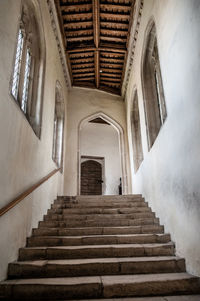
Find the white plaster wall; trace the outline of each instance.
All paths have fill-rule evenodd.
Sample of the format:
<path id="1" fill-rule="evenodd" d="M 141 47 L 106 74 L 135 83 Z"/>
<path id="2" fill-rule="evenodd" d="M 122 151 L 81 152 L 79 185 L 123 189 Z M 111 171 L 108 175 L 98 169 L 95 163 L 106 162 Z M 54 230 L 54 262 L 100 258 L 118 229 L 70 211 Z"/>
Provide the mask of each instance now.
<path id="1" fill-rule="evenodd" d="M 20 14 L 21 0 L 1 0 L 0 5 L 0 96 L 0 139 L 1 143 L 0 150 L 0 208 L 12 201 L 15 197 L 37 182 L 43 177 L 56 168 L 55 164 L 52 160 L 53 126 L 55 98 L 55 90 L 56 80 L 59 80 L 63 89 L 64 100 L 67 101 L 67 90 L 59 57 L 55 37 L 52 30 L 50 18 L 46 1 L 36 1 L 41 12 L 44 29 L 46 45 L 46 62 L 44 88 L 41 140 L 37 138 L 22 112 L 17 104 L 10 94 L 10 83 L 13 70 L 14 57 Z M 62 194 L 63 190 L 63 175 L 58 173 L 37 190 L 9 212 L 0 218 L 0 279 L 6 278 L 7 263 L 17 258 L 18 248 L 25 245 L 25 239 L 27 235 L 30 235 L 32 226 L 36 226 L 38 221 L 41 220 L 47 209 L 58 194 Z"/>
<path id="2" fill-rule="evenodd" d="M 128 158 L 128 150 L 126 136 L 126 124 L 125 105 L 121 98 L 121 97 L 113 95 L 108 93 L 90 89 L 78 88 L 72 88 L 69 93 L 68 110 L 67 108 L 68 116 L 67 118 L 68 122 L 68 134 L 66 144 L 67 150 L 66 159 L 65 180 L 64 193 L 68 195 L 76 195 L 78 190 L 78 173 L 79 139 L 78 131 L 80 122 L 89 116 L 99 112 L 102 112 L 117 122 L 122 128 L 124 133 L 125 139 L 125 143 L 124 154 L 126 162 L 126 177 L 128 173 L 128 166 L 127 162 Z M 130 183 L 128 177 L 128 184 Z M 130 185 L 127 187 L 130 188 Z"/>
<path id="3" fill-rule="evenodd" d="M 166 230 L 171 233 L 173 239 L 176 243 L 177 254 L 185 257 L 188 271 L 200 276 L 200 187 L 199 183 L 200 173 L 200 162 L 199 158 L 200 150 L 200 87 L 198 83 L 200 76 L 200 0 L 145 0 L 132 69 L 126 97 L 127 121 L 129 142 L 130 162 L 132 173 L 132 181 L 133 193 L 142 193 L 164 225 Z M 151 150 L 148 152 L 141 80 L 141 62 L 142 50 L 146 26 L 153 15 L 156 25 L 159 54 L 168 116 Z M 139 103 L 144 159 L 138 172 L 134 175 L 130 128 L 130 112 L 133 90 L 137 86 Z"/>
<path id="4" fill-rule="evenodd" d="M 105 176 L 104 183 L 105 195 L 114 195 L 119 193 L 118 186 L 120 182 L 120 177 L 122 176 L 121 172 L 121 168 L 119 148 L 119 139 L 117 131 L 110 125 L 91 123 L 88 122 L 82 129 L 80 133 L 81 139 L 80 150 L 81 156 L 97 156 L 105 158 Z"/>

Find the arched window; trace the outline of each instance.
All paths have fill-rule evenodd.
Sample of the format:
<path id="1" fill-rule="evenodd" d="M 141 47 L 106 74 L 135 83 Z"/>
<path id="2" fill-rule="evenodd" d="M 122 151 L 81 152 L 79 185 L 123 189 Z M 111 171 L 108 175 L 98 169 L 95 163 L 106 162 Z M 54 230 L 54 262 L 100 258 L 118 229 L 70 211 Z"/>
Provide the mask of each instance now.
<path id="1" fill-rule="evenodd" d="M 157 42 L 155 22 L 151 23 L 148 28 L 144 47 L 142 67 L 142 80 L 144 96 L 144 102 L 146 121 L 147 127 L 148 145 L 150 149 L 154 142 L 159 132 L 161 127 L 165 120 L 167 115 L 162 81 L 159 58 Z"/>
<path id="2" fill-rule="evenodd" d="M 41 40 L 44 39 L 44 34 L 42 30 L 41 19 L 38 12 L 39 8 L 34 6 L 31 0 L 30 1 L 24 0 L 22 4 L 22 9 L 17 41 L 17 45 L 15 55 L 14 69 L 13 71 L 12 80 L 11 93 L 19 105 L 37 136 L 40 137 L 41 127 L 42 101 L 42 94 L 44 70 L 45 54 L 45 43 Z"/>
<path id="3" fill-rule="evenodd" d="M 137 91 L 135 91 L 133 101 L 131 113 L 131 130 L 132 138 L 133 152 L 134 166 L 135 172 L 137 171 L 140 165 L 143 160 L 143 152 L 141 136 L 140 118 L 139 111 L 138 100 L 138 96 Z"/>
<path id="4" fill-rule="evenodd" d="M 57 167 L 61 167 L 62 169 L 63 150 L 63 146 L 64 128 L 64 116 L 65 112 L 64 107 L 64 102 L 62 94 L 62 90 L 60 85 L 58 81 L 56 85 L 55 97 L 55 101 L 54 120 L 53 141 L 52 160 L 56 163 Z"/>

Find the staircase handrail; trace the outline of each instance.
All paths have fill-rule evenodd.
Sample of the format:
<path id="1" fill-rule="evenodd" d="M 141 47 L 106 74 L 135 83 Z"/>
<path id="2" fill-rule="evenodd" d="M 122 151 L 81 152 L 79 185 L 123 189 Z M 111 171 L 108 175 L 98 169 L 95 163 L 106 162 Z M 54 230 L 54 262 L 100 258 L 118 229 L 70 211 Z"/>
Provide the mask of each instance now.
<path id="1" fill-rule="evenodd" d="M 40 186 L 56 173 L 62 168 L 58 168 L 56 169 L 55 169 L 35 184 L 30 187 L 22 193 L 16 197 L 16 198 L 0 209 L 0 217 L 2 216 L 11 209 L 19 203 L 24 199 L 36 189 Z"/>

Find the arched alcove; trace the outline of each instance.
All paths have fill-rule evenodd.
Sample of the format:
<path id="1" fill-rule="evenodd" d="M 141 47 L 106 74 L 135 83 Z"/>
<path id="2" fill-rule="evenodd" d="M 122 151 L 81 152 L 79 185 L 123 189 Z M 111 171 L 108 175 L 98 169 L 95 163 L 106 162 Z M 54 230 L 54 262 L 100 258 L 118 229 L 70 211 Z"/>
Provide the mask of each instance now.
<path id="1" fill-rule="evenodd" d="M 81 177 L 80 179 L 81 171 L 81 132 L 86 125 L 93 120 L 98 119 L 100 119 L 111 126 L 116 132 L 118 138 L 119 158 L 119 162 L 121 171 L 122 189 L 122 193 L 125 194 L 127 193 L 127 177 L 125 161 L 125 156 L 124 147 L 125 149 L 124 142 L 124 133 L 123 129 L 120 124 L 110 117 L 104 113 L 103 112 L 99 112 L 88 116 L 81 121 L 78 128 L 78 151 L 77 155 L 78 159 L 78 173 L 77 171 L 78 179 L 78 187 L 77 192 L 78 196 L 80 193 L 80 183 Z M 120 179 L 118 179 L 118 184 L 120 184 Z"/>

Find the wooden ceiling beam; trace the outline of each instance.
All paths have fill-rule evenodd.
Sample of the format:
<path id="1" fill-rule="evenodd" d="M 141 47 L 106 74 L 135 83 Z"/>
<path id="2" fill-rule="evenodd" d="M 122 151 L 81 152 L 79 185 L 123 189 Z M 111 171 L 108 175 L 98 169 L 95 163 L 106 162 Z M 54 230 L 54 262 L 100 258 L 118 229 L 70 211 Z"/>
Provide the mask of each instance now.
<path id="1" fill-rule="evenodd" d="M 83 13 L 81 14 L 71 14 L 71 15 L 69 14 L 63 15 L 63 19 L 69 22 L 76 20 L 78 20 L 80 22 L 83 20 L 92 20 L 92 13 Z"/>
<path id="2" fill-rule="evenodd" d="M 94 68 L 94 63 L 90 63 L 86 64 L 78 64 L 72 65 L 72 70 L 82 69 L 89 68 Z"/>
<path id="3" fill-rule="evenodd" d="M 99 50 L 102 51 L 106 52 L 111 53 L 111 52 L 117 54 L 115 55 L 120 55 L 126 53 L 127 50 L 123 48 L 120 49 L 119 46 L 117 49 L 116 46 L 114 48 L 114 44 L 113 46 L 110 42 L 109 45 L 103 46 L 100 47 Z"/>
<path id="4" fill-rule="evenodd" d="M 100 69 L 104 72 L 113 73 L 122 73 L 122 68 L 121 70 L 112 68 L 113 69 L 109 68 L 108 69 L 106 68 L 102 68 Z"/>
<path id="5" fill-rule="evenodd" d="M 123 59 L 112 58 L 108 58 L 102 57 L 100 58 L 100 62 L 105 64 L 108 63 L 119 64 L 123 65 L 123 61 L 124 63 Z"/>
<path id="6" fill-rule="evenodd" d="M 128 15 L 130 14 L 122 14 L 118 13 L 118 14 L 107 12 L 109 13 L 105 12 L 101 12 L 100 15 L 100 17 L 102 21 L 108 20 L 111 21 L 109 20 L 113 21 L 111 20 L 116 21 L 114 20 L 121 21 L 129 21 L 130 16 Z"/>
<path id="7" fill-rule="evenodd" d="M 78 73 L 83 74 L 85 72 L 94 72 L 94 65 L 93 67 L 85 68 L 77 69 L 73 69 L 72 71 L 73 75 L 76 74 L 80 74 Z"/>
<path id="8" fill-rule="evenodd" d="M 77 53 L 83 54 L 87 54 L 88 55 L 89 53 L 93 55 L 94 54 L 93 52 L 97 49 L 94 47 L 79 47 L 81 48 L 71 49 L 66 49 L 66 51 L 70 54 L 70 58 L 73 54 L 75 55 Z"/>
<path id="9" fill-rule="evenodd" d="M 92 21 L 87 21 L 83 22 L 84 21 L 80 22 L 76 22 L 64 23 L 64 25 L 63 25 L 66 31 L 67 30 L 74 29 L 78 28 L 77 29 L 81 28 L 84 29 L 82 28 L 92 27 L 93 23 Z"/>
<path id="10" fill-rule="evenodd" d="M 101 35 L 106 36 L 112 36 L 121 37 L 123 38 L 127 36 L 128 31 L 126 30 L 122 30 L 106 29 L 101 29 L 100 32 Z"/>
<path id="11" fill-rule="evenodd" d="M 94 37 L 94 43 L 97 49 L 99 46 L 100 35 L 99 37 L 100 30 L 99 9 L 99 0 L 92 0 L 93 6 L 93 21 Z"/>
<path id="12" fill-rule="evenodd" d="M 99 86 L 100 73 L 99 62 L 99 51 L 97 51 L 99 50 L 95 51 L 95 79 L 96 87 L 98 90 Z"/>
<path id="13" fill-rule="evenodd" d="M 84 12 L 86 11 L 90 11 L 92 7 L 92 4 L 77 4 L 75 5 L 65 5 L 61 6 L 61 11 L 64 12 L 79 12 L 77 13 L 84 11 Z"/>
<path id="14" fill-rule="evenodd" d="M 100 66 L 101 64 L 101 67 L 110 68 L 117 68 L 122 69 L 123 65 L 118 64 L 114 63 L 115 64 L 112 63 L 108 64 L 110 63 L 105 63 L 101 62 Z"/>
<path id="15" fill-rule="evenodd" d="M 90 76 L 78 78 L 74 78 L 74 81 L 80 81 L 78 82 L 88 81 L 95 80 L 94 76 L 92 75 Z"/>
<path id="16" fill-rule="evenodd" d="M 94 77 L 95 73 L 93 72 L 88 72 L 90 73 L 78 74 L 74 74 L 73 77 L 77 79 L 78 78 L 80 79 L 78 80 L 82 80 L 81 81 L 85 79 L 83 78 L 90 77 Z"/>
<path id="17" fill-rule="evenodd" d="M 126 38 L 117 37 L 113 36 L 104 36 L 102 34 L 100 39 L 104 41 L 110 41 L 122 43 L 126 43 Z"/>
<path id="18" fill-rule="evenodd" d="M 93 29 L 86 29 L 82 30 L 78 29 L 77 30 L 69 31 L 66 32 L 66 36 L 67 38 L 70 37 L 76 37 L 77 35 L 80 36 L 88 36 L 93 34 Z"/>
<path id="19" fill-rule="evenodd" d="M 118 4 L 119 2 L 122 3 L 124 4 L 122 5 L 130 5 L 132 0 L 106 0 L 106 3 L 109 4 L 113 4 L 113 2 Z M 66 0 L 68 1 L 70 0 Z"/>
<path id="20" fill-rule="evenodd" d="M 101 75 L 101 77 L 111 77 L 114 78 L 112 77 L 117 78 L 121 78 L 121 74 L 110 73 L 102 72 Z"/>
<path id="21" fill-rule="evenodd" d="M 115 30 L 120 29 L 124 29 L 128 30 L 129 26 L 127 22 L 127 25 L 126 23 L 122 23 L 112 22 L 111 21 L 107 22 L 102 21 L 101 24 L 101 28 L 102 28 L 117 29 Z"/>
<path id="22" fill-rule="evenodd" d="M 118 13 L 120 11 L 124 12 L 128 12 L 129 14 L 131 7 L 130 9 L 130 4 L 128 7 L 128 5 L 124 5 L 120 4 L 119 5 L 113 4 L 109 4 L 105 3 L 107 4 L 100 4 L 100 9 L 104 11 L 109 11 Z"/>
<path id="23" fill-rule="evenodd" d="M 89 64 L 94 64 L 94 58 L 92 57 L 88 57 L 86 58 L 81 58 L 79 59 L 73 58 L 71 62 L 73 68 L 74 65 L 80 65 L 78 64 L 82 65 Z"/>
<path id="24" fill-rule="evenodd" d="M 101 80 L 109 81 L 113 82 L 117 82 L 121 83 L 121 78 L 112 78 L 101 76 Z"/>
<path id="25" fill-rule="evenodd" d="M 67 37 L 67 42 L 71 42 L 82 41 L 89 41 L 93 40 L 93 36 L 80 36 L 76 37 Z"/>

